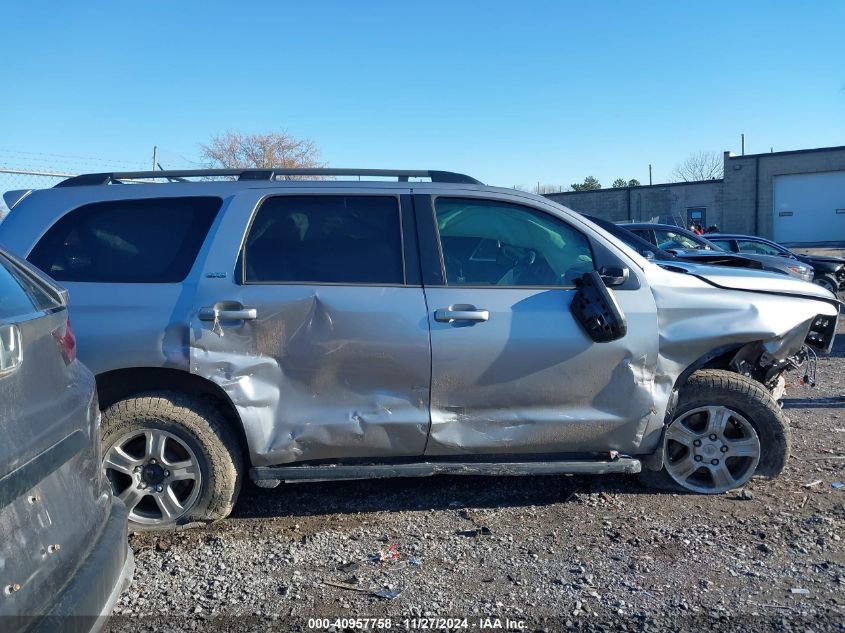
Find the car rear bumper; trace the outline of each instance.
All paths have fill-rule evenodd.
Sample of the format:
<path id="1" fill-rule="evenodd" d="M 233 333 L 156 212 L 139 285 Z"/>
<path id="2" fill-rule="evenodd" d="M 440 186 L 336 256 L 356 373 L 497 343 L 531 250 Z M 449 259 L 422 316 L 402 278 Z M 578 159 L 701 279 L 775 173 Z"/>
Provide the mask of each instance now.
<path id="1" fill-rule="evenodd" d="M 134 557 L 127 538 L 127 524 L 128 514 L 123 503 L 115 499 L 112 504 L 110 514 L 87 558 L 78 569 L 69 583 L 58 596 L 53 605 L 48 607 L 47 614 L 31 624 L 27 632 L 47 633 L 60 632 L 96 633 L 102 629 L 119 597 L 131 581 L 134 571 Z"/>

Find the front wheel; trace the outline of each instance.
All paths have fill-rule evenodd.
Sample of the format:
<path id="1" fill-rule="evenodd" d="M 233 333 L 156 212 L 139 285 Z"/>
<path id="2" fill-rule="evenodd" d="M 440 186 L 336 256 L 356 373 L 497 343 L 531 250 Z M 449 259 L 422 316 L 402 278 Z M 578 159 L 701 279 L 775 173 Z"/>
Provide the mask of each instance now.
<path id="1" fill-rule="evenodd" d="M 837 294 L 839 287 L 838 280 L 834 276 L 829 274 L 825 274 L 820 276 L 813 279 L 813 283 L 819 285 L 833 293 L 835 295 Z"/>
<path id="2" fill-rule="evenodd" d="M 199 401 L 179 394 L 161 392 L 142 395 L 117 402 L 104 411 L 102 420 L 104 468 L 115 496 L 121 499 L 128 508 L 130 525 L 137 529 L 171 528 L 177 525 L 223 518 L 231 512 L 238 495 L 241 483 L 241 454 L 238 439 L 218 412 Z"/>
<path id="3" fill-rule="evenodd" d="M 723 370 L 700 370 L 692 375 L 687 383 L 680 389 L 678 405 L 664 436 L 664 468 L 661 475 L 682 489 L 695 493 L 718 494 L 744 485 L 754 476 L 775 477 L 783 470 L 788 460 L 791 438 L 787 419 L 769 392 L 754 380 Z"/>

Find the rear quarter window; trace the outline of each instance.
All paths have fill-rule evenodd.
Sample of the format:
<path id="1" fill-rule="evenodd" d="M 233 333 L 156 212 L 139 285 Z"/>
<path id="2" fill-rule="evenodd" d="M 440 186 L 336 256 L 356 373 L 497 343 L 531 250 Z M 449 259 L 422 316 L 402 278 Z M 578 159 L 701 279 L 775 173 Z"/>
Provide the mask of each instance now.
<path id="1" fill-rule="evenodd" d="M 79 207 L 60 218 L 39 241 L 28 257 L 29 261 L 58 281 L 116 283 L 171 283 L 183 281 L 193 265 L 196 256 L 223 201 L 214 197 L 180 197 L 98 202 Z"/>
<path id="2" fill-rule="evenodd" d="M 61 303 L 53 297 L 24 271 L 20 270 L 12 261 L 0 254 L 0 320 L 7 320 L 39 312 L 61 307 Z"/>

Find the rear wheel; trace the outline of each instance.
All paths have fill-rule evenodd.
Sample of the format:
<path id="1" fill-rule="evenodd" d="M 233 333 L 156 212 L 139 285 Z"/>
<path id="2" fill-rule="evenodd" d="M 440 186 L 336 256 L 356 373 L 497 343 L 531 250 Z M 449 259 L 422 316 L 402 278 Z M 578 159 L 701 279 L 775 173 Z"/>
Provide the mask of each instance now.
<path id="1" fill-rule="evenodd" d="M 130 523 L 137 529 L 166 528 L 197 521 L 209 521 L 225 517 L 231 512 L 241 485 L 241 458 L 238 440 L 218 412 L 194 399 L 177 394 L 163 392 L 144 395 L 119 401 L 103 412 L 103 445 L 104 467 L 114 493 L 127 505 Z"/>
<path id="2" fill-rule="evenodd" d="M 779 474 L 786 465 L 790 447 L 790 433 L 787 419 L 769 392 L 753 380 L 725 370 L 702 370 L 693 374 L 688 382 L 680 389 L 678 407 L 664 437 L 664 468 L 661 473 L 645 475 L 645 484 L 663 486 L 667 483 L 691 492 L 710 494 L 719 494 L 744 485 L 755 475 L 773 477 Z"/>

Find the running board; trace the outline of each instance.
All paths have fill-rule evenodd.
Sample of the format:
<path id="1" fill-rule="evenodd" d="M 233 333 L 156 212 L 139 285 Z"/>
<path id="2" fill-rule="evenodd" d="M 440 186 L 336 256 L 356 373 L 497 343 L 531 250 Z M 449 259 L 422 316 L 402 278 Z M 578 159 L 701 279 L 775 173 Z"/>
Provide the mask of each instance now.
<path id="1" fill-rule="evenodd" d="M 310 481 L 326 481 L 405 477 L 424 477 L 438 475 L 475 475 L 508 476 L 568 474 L 635 474 L 641 471 L 640 459 L 620 456 L 610 460 L 597 461 L 585 460 L 538 462 L 483 463 L 467 462 L 429 462 L 404 464 L 346 465 L 334 465 L 255 467 L 250 469 L 250 477 L 260 487 L 273 488 L 282 482 L 291 483 Z"/>

